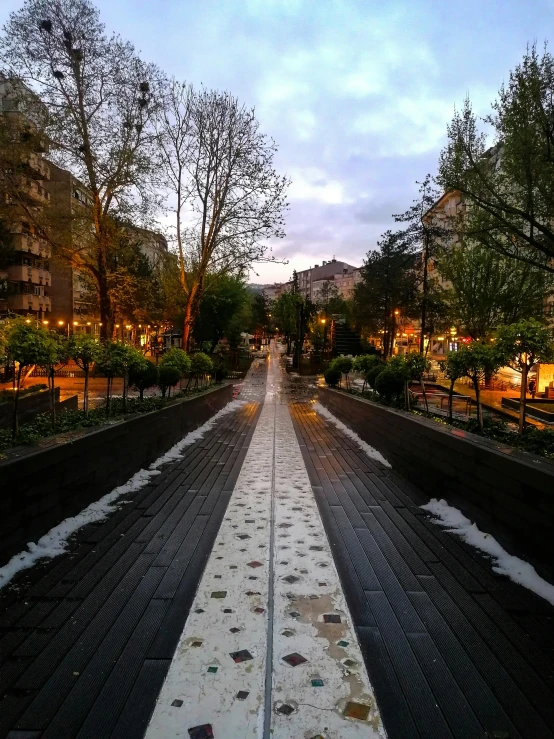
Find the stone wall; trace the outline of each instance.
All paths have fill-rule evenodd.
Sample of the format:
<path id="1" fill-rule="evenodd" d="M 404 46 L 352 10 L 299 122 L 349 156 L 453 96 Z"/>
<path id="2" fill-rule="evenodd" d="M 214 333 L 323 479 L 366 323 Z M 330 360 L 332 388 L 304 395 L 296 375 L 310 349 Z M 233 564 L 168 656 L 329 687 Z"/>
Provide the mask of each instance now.
<path id="1" fill-rule="evenodd" d="M 0 463 L 0 566 L 14 554 L 22 550 L 28 541 L 35 541 L 65 518 L 75 515 L 88 505 L 127 480 L 140 469 L 147 467 L 170 448 L 187 433 L 199 427 L 232 399 L 232 384 L 225 384 L 200 395 L 178 402 L 160 410 L 134 416 L 105 428 L 94 430 L 70 442 L 60 444 Z"/>
<path id="2" fill-rule="evenodd" d="M 382 453 L 395 470 L 432 497 L 443 498 L 461 510 L 484 530 L 494 535 L 510 552 L 528 557 L 545 573 L 554 570 L 554 462 L 522 452 L 467 432 L 446 426 L 422 417 L 395 410 L 330 388 L 319 388 L 319 401 L 368 443 Z"/>

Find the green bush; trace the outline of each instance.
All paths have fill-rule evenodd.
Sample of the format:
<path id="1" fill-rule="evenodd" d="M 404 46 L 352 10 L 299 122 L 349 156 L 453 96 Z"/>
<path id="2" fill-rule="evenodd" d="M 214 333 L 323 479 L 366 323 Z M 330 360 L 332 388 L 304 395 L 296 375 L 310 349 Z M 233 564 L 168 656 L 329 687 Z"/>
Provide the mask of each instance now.
<path id="1" fill-rule="evenodd" d="M 331 366 L 324 372 L 324 378 L 328 386 L 332 387 L 336 387 L 339 382 L 341 378 L 341 371 Z"/>
<path id="2" fill-rule="evenodd" d="M 379 376 L 384 370 L 386 366 L 382 363 L 378 363 L 373 367 L 366 373 L 365 378 L 368 384 L 371 388 L 375 390 L 375 386 L 376 380 Z"/>
<path id="3" fill-rule="evenodd" d="M 209 356 L 202 352 L 197 352 L 192 355 L 191 360 L 191 366 L 190 370 L 192 375 L 196 377 L 209 374 L 213 371 L 213 363 Z"/>
<path id="4" fill-rule="evenodd" d="M 387 402 L 391 402 L 392 398 L 398 398 L 403 394 L 405 383 L 405 379 L 400 371 L 394 367 L 386 366 L 375 379 L 375 389 Z"/>
<path id="5" fill-rule="evenodd" d="M 353 366 L 353 362 L 352 358 L 344 356 L 340 356 L 335 358 L 330 364 L 330 368 L 336 370 L 345 375 L 348 375 L 352 370 Z"/>
<path id="6" fill-rule="evenodd" d="M 144 361 L 139 365 L 130 369 L 129 380 L 129 385 L 139 391 L 141 401 L 143 398 L 144 390 L 155 386 L 158 384 L 159 376 L 159 371 L 157 366 L 145 358 Z"/>
<path id="7" fill-rule="evenodd" d="M 181 378 L 180 370 L 175 366 L 170 364 L 160 365 L 159 372 L 159 378 L 158 383 L 162 393 L 162 397 L 165 398 L 165 395 L 168 390 L 170 395 L 170 389 L 178 383 Z"/>
<path id="8" fill-rule="evenodd" d="M 191 359 L 185 352 L 183 349 L 176 347 L 172 347 L 163 354 L 160 361 L 160 366 L 171 366 L 175 367 L 179 370 L 181 378 L 191 371 Z"/>
<path id="9" fill-rule="evenodd" d="M 361 374 L 365 377 L 370 370 L 374 367 L 382 364 L 382 360 L 378 355 L 374 354 L 364 354 L 360 355 L 353 360 L 353 369 L 357 372 Z"/>

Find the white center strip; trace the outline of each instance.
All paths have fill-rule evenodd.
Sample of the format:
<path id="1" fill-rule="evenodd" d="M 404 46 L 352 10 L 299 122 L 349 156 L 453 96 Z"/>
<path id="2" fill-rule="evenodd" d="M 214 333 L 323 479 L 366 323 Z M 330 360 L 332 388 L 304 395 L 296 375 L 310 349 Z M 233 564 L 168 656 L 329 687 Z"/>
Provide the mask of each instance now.
<path id="1" fill-rule="evenodd" d="M 272 473 L 275 477 L 274 613 L 272 654 L 273 664 L 270 728 L 272 737 L 279 739 L 323 737 L 339 739 L 385 737 L 384 732 L 358 644 L 287 406 L 279 402 L 280 371 L 275 353 L 271 358 L 266 399 L 239 477 L 146 735 L 147 739 L 182 737 L 229 739 L 248 737 L 264 738 L 264 698 L 267 640 L 268 582 Z"/>
<path id="2" fill-rule="evenodd" d="M 276 499 L 275 514 L 276 536 L 275 569 L 275 626 L 273 697 L 274 703 L 273 738 L 282 739 L 293 737 L 358 738 L 384 737 L 385 734 L 348 609 L 287 406 L 280 404 L 277 408 L 276 439 Z"/>

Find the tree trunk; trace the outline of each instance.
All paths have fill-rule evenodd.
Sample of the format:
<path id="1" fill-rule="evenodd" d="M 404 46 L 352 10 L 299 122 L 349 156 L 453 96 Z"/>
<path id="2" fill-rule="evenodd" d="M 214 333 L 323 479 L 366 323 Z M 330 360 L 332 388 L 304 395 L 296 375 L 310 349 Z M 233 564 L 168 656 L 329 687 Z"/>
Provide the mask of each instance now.
<path id="1" fill-rule="evenodd" d="M 409 399 L 409 384 L 407 380 L 406 379 L 404 388 L 405 402 L 405 410 L 408 411 L 410 410 Z"/>
<path id="2" fill-rule="evenodd" d="M 454 379 L 451 379 L 450 385 L 449 396 L 449 404 L 448 402 L 449 412 L 448 418 L 450 422 L 451 424 L 453 420 L 453 393 L 455 381 Z"/>
<path id="3" fill-rule="evenodd" d="M 85 368 L 84 396 L 83 405 L 83 409 L 86 418 L 88 415 L 89 405 L 88 401 L 89 385 L 89 374 L 90 370 L 87 364 Z"/>
<path id="4" fill-rule="evenodd" d="M 49 370 L 50 401 L 51 409 L 52 424 L 55 425 L 56 421 L 55 384 L 55 370 L 52 366 Z"/>
<path id="5" fill-rule="evenodd" d="M 526 410 L 527 381 L 528 371 L 527 364 L 522 365 L 522 374 L 520 394 L 519 423 L 519 433 L 523 434 L 525 428 Z"/>
<path id="6" fill-rule="evenodd" d="M 123 412 L 126 413 L 127 411 L 127 394 L 128 378 L 128 374 L 125 372 L 123 376 Z"/>
<path id="7" fill-rule="evenodd" d="M 110 415 L 111 405 L 111 392 L 112 378 L 108 376 L 107 381 L 107 385 L 106 406 L 106 415 L 108 416 Z"/>
<path id="8" fill-rule="evenodd" d="M 480 388 L 479 379 L 473 381 L 476 397 L 477 412 L 478 428 L 481 433 L 484 428 L 483 411 L 480 398 Z"/>
<path id="9" fill-rule="evenodd" d="M 200 286 L 196 283 L 192 285 L 187 297 L 184 316 L 183 327 L 183 333 L 182 348 L 185 352 L 189 352 L 189 347 L 193 323 L 196 316 L 195 308 L 196 308 L 198 302 Z"/>
<path id="10" fill-rule="evenodd" d="M 108 285 L 107 275 L 105 269 L 99 275 L 97 282 L 101 323 L 100 332 L 101 339 L 106 340 L 112 340 L 115 326 L 111 301 Z"/>
<path id="11" fill-rule="evenodd" d="M 15 390 L 14 401 L 13 423 L 12 434 L 12 440 L 16 440 L 15 439 L 18 433 L 19 428 L 18 421 L 18 410 L 19 398 L 20 386 L 22 370 L 22 365 L 20 364 L 17 371 Z"/>
<path id="12" fill-rule="evenodd" d="M 422 376 L 420 379 L 420 385 L 421 385 L 424 402 L 425 407 L 427 416 L 429 416 L 429 409 L 425 385 L 423 378 Z"/>
<path id="13" fill-rule="evenodd" d="M 145 400 L 144 399 L 144 388 L 141 387 L 139 390 L 139 396 L 141 401 Z"/>

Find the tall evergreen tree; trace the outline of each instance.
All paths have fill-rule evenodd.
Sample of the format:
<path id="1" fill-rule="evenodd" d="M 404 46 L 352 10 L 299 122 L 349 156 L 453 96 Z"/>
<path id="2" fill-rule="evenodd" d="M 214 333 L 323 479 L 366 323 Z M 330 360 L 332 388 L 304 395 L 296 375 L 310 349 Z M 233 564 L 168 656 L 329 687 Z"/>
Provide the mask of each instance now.
<path id="1" fill-rule="evenodd" d="M 386 231 L 378 245 L 378 250 L 369 252 L 361 270 L 362 280 L 354 288 L 353 309 L 354 324 L 360 329 L 364 328 L 374 333 L 382 332 L 384 357 L 391 356 L 397 327 L 397 311 L 409 315 L 413 314 L 417 287 L 417 278 L 415 272 L 415 260 L 413 244 L 405 236 L 405 231 L 394 232 Z"/>

